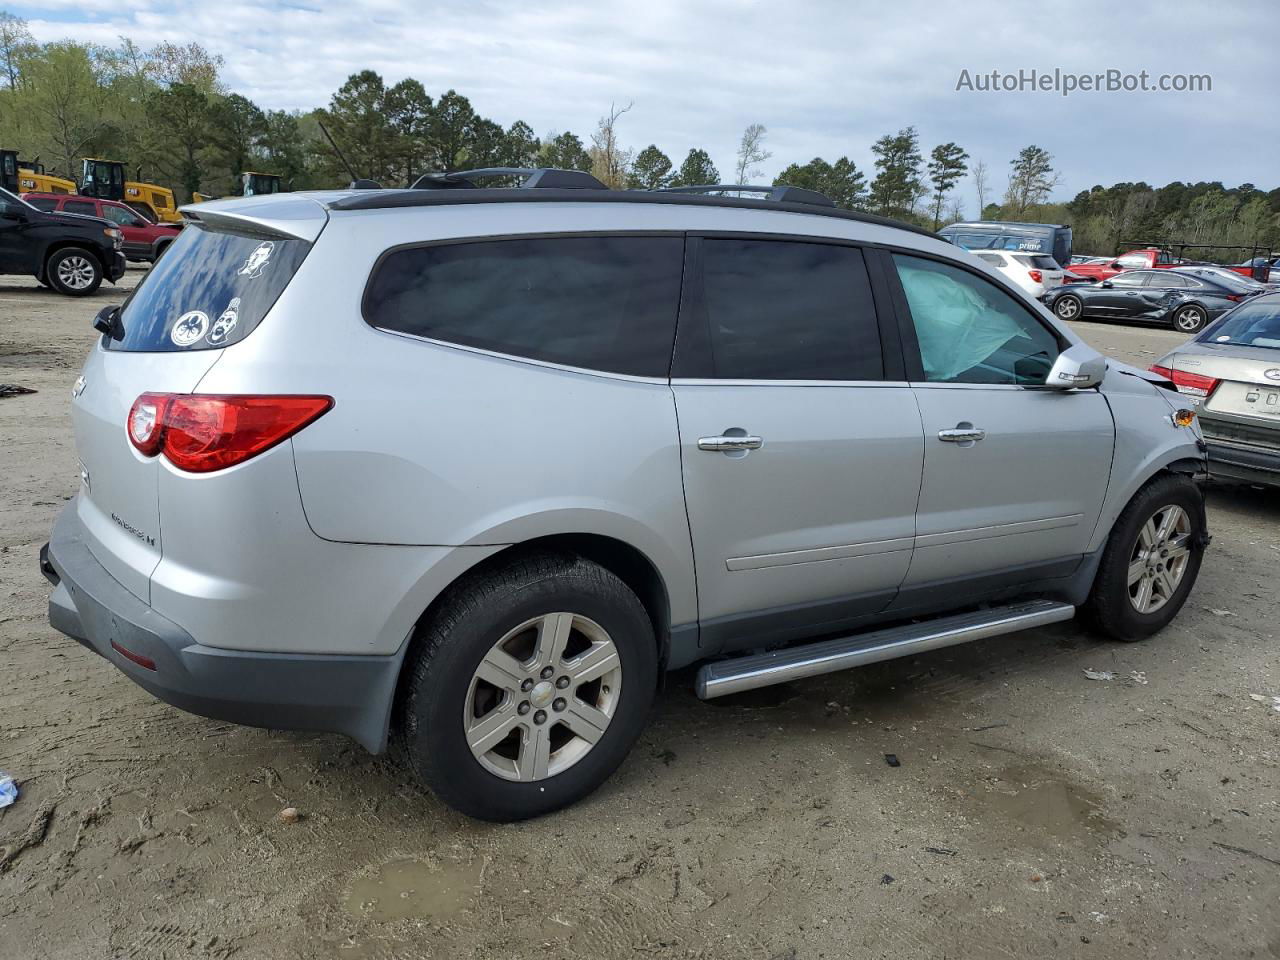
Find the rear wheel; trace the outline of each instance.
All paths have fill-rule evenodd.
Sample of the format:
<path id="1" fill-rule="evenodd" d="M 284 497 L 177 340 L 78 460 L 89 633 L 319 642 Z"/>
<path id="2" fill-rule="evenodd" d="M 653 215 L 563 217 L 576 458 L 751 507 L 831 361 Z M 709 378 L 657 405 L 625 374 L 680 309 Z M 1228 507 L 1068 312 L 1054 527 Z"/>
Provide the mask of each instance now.
<path id="1" fill-rule="evenodd" d="M 1207 321 L 1207 313 L 1202 307 L 1192 304 L 1177 309 L 1174 314 L 1173 319 L 1174 328 L 1180 332 L 1189 334 L 1197 332 L 1204 327 Z"/>
<path id="2" fill-rule="evenodd" d="M 1082 302 L 1078 296 L 1067 294 L 1059 297 L 1054 303 L 1053 311 L 1060 320 L 1069 321 L 1079 319 L 1082 313 Z"/>
<path id="3" fill-rule="evenodd" d="M 1166 626 L 1181 609 L 1198 575 L 1207 538 L 1203 494 L 1187 476 L 1169 475 L 1154 479 L 1135 495 L 1113 526 L 1086 608 L 1097 627 L 1114 639 L 1130 641 L 1146 638 Z"/>
<path id="4" fill-rule="evenodd" d="M 575 556 L 539 555 L 484 574 L 449 598 L 420 630 L 402 694 L 398 733 L 413 772 L 444 802 L 470 816 L 491 821 L 512 821 L 540 815 L 577 801 L 601 785 L 621 763 L 642 730 L 657 686 L 657 653 L 653 629 L 643 605 L 626 585 L 608 570 Z"/>
<path id="5" fill-rule="evenodd" d="M 67 247 L 55 251 L 46 262 L 44 273 L 50 287 L 59 293 L 70 296 L 89 296 L 98 289 L 103 279 L 103 271 L 100 263 L 94 255 L 83 248 Z"/>

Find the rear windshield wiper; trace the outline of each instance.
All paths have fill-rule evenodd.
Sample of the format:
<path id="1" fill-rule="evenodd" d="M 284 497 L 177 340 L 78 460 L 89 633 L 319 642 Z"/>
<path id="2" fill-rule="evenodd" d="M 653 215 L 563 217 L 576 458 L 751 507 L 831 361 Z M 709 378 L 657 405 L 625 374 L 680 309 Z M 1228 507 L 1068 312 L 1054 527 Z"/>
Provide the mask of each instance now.
<path id="1" fill-rule="evenodd" d="M 121 316 L 121 305 L 110 305 L 102 308 L 96 316 L 93 322 L 93 327 L 105 335 L 116 341 L 123 341 L 125 332 Z"/>

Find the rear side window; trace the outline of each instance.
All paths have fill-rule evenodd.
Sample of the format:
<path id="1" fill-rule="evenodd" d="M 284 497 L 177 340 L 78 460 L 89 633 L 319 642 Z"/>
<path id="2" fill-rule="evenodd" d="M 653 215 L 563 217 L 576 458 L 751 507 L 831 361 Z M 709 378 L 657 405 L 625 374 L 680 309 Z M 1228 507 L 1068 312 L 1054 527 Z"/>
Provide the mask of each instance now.
<path id="1" fill-rule="evenodd" d="M 57 199 L 49 197 L 32 197 L 26 198 L 28 204 L 42 211 L 49 212 L 54 210 L 58 203 Z"/>
<path id="2" fill-rule="evenodd" d="M 377 267 L 365 295 L 365 320 L 377 328 L 538 360 L 627 375 L 665 377 L 669 370 L 681 285 L 684 240 L 680 237 L 611 236 L 522 238 L 425 246 L 392 251 Z"/>
<path id="3" fill-rule="evenodd" d="M 91 201 L 67 200 L 63 202 L 62 212 L 88 216 L 97 216 L 97 210 L 96 205 Z"/>
<path id="4" fill-rule="evenodd" d="M 883 378 L 883 365 L 873 297 L 861 251 L 854 247 L 817 243 L 770 240 L 704 238 L 702 242 L 703 303 L 710 334 L 713 376 L 722 379 L 803 380 L 875 380 Z"/>
<path id="5" fill-rule="evenodd" d="M 240 341 L 251 333 L 286 287 L 311 247 L 307 242 L 291 238 L 258 236 L 213 229 L 189 222 L 125 303 L 121 318 L 125 333 L 122 341 L 104 340 L 108 349 L 161 352 L 222 348 Z"/>

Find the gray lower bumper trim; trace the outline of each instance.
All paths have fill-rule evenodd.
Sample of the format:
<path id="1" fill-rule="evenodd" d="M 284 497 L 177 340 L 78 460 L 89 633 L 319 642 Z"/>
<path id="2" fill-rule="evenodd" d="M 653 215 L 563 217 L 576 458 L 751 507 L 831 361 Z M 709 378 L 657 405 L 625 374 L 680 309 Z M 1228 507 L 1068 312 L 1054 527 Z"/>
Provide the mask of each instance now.
<path id="1" fill-rule="evenodd" d="M 391 707 L 404 650 L 391 657 L 259 653 L 202 646 L 180 627 L 159 614 L 110 576 L 87 548 L 75 501 L 66 506 L 54 526 L 46 557 L 58 580 L 49 603 L 50 625 L 103 656 L 144 689 L 172 705 L 203 716 L 259 727 L 337 732 L 348 735 L 376 754 L 385 748 Z M 121 655 L 112 643 L 155 663 L 153 671 Z"/>

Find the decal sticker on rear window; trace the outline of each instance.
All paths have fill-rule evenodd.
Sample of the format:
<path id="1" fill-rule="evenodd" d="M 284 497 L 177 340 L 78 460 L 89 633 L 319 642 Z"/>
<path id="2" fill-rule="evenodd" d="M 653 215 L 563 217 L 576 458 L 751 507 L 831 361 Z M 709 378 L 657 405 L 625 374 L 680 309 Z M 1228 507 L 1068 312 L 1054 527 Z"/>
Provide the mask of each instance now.
<path id="1" fill-rule="evenodd" d="M 232 299 L 226 308 L 213 324 L 207 335 L 208 344 L 217 345 L 223 343 L 235 328 L 238 318 L 238 313 L 241 301 L 239 297 Z"/>
<path id="2" fill-rule="evenodd" d="M 263 241 L 252 252 L 238 271 L 238 275 L 245 276 L 254 279 L 260 276 L 269 263 L 275 246 L 272 241 Z"/>
<path id="3" fill-rule="evenodd" d="M 208 330 L 210 321 L 207 314 L 199 310 L 193 310 L 185 313 L 175 322 L 170 332 L 170 338 L 175 345 L 181 347 L 189 346 L 203 338 Z"/>

